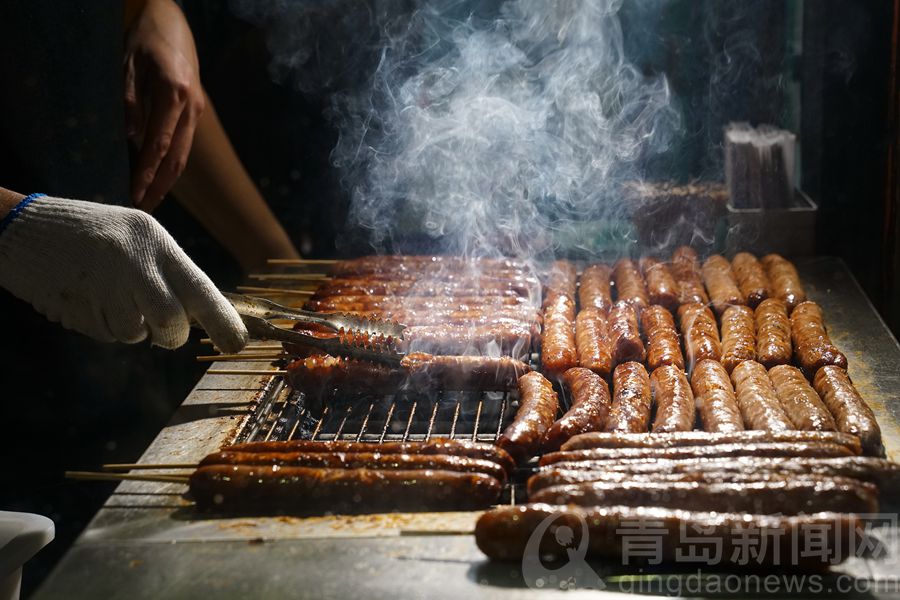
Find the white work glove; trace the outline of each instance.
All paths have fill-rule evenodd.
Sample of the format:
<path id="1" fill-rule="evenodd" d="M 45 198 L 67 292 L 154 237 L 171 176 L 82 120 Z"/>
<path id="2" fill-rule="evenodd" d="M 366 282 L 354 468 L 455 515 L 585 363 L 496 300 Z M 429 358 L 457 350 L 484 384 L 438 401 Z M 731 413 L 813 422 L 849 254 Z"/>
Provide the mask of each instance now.
<path id="1" fill-rule="evenodd" d="M 62 198 L 39 197 L 23 208 L 0 234 L 0 285 L 27 302 L 50 320 L 101 341 L 140 342 L 149 335 L 153 344 L 170 349 L 183 345 L 189 336 L 189 317 L 202 325 L 214 343 L 224 352 L 236 352 L 243 348 L 247 340 L 246 328 L 234 308 L 154 218 L 139 210 Z"/>

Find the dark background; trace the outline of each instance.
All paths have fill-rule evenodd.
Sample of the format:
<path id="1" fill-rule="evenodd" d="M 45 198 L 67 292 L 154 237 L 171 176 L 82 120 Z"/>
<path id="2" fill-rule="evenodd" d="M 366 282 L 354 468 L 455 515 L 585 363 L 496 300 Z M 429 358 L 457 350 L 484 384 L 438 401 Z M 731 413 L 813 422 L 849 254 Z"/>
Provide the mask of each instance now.
<path id="1" fill-rule="evenodd" d="M 734 119 L 797 128 L 802 150 L 802 186 L 820 206 L 818 252 L 843 257 L 896 334 L 900 329 L 897 188 L 896 3 L 879 0 L 810 0 L 802 4 L 802 38 L 793 37 L 792 2 L 775 1 L 674 0 L 626 2 L 621 13 L 629 57 L 649 73 L 665 71 L 685 119 L 687 134 L 678 147 L 649 168 L 677 180 L 716 177 L 721 171 L 721 125 Z M 111 491 L 111 485 L 65 482 L 63 469 L 93 469 L 103 462 L 136 460 L 204 370 L 192 358 L 204 350 L 195 341 L 174 354 L 142 347 L 104 346 L 65 333 L 3 293 L 1 307 L 6 315 L 4 370 L 2 454 L 11 484 L 0 489 L 0 508 L 33 511 L 51 516 L 57 524 L 57 540 L 28 565 L 24 590 L 27 594 L 47 573 Z M 288 72 L 272 72 L 266 23 L 237 17 L 228 2 L 185 0 L 184 6 L 197 40 L 204 82 L 242 160 L 303 254 L 313 258 L 365 251 L 344 228 L 348 194 L 329 158 L 338 136 L 326 116 L 334 92 L 357 84 L 371 66 L 378 28 L 364 19 L 323 17 L 306 43 L 330 50 Z M 120 90 L 121 15 L 114 11 L 67 7 L 49 1 L 14 3 L 35 18 L 17 37 L 5 37 L 4 57 L 24 57 L 22 45 L 39 32 L 50 49 L 70 54 L 67 63 L 31 63 L 31 69 L 45 69 L 44 90 L 77 86 L 83 80 L 102 82 L 97 92 Z M 50 150 L 81 145 L 99 174 L 43 147 L 45 171 L 28 171 L 25 164 L 11 168 L 11 144 L 38 142 L 32 133 L 0 129 L 0 184 L 67 195 L 111 200 L 127 176 L 114 158 L 124 145 L 119 126 L 89 143 L 90 134 L 55 145 Z M 242 275 L 226 253 L 172 200 L 156 215 L 222 288 L 238 283 Z M 739 75 L 718 79 L 725 49 L 743 63 Z M 14 12 L 0 13 L 0 27 L 24 16 Z M 100 113 L 115 121 L 121 108 L 112 106 Z M 84 39 L 105 39 L 116 43 L 84 46 Z M 104 190 L 94 191 L 85 181 L 105 180 Z M 22 106 L 3 104 L 7 120 Z M 336 34 L 349 25 L 356 33 L 349 39 Z M 369 2 L 335 2 L 343 10 Z M 69 109 L 66 104 L 44 107 L 58 113 Z M 18 77 L 28 79 L 33 73 L 24 66 Z M 37 29 L 37 23 L 51 24 L 50 31 Z M 721 93 L 710 93 L 713 79 Z"/>

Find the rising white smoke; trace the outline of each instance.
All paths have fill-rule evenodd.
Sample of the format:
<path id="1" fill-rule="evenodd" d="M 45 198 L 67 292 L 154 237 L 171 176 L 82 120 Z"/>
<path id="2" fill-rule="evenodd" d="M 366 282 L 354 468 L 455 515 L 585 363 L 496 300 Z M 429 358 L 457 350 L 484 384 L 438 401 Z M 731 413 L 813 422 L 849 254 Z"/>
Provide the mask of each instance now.
<path id="1" fill-rule="evenodd" d="M 431 3 L 413 14 L 406 29 L 387 38 L 369 90 L 341 98 L 336 111 L 343 135 L 334 153 L 335 162 L 349 173 L 362 174 L 353 185 L 351 216 L 371 231 L 373 244 L 381 250 L 406 231 L 422 231 L 455 254 L 534 256 L 550 250 L 586 219 L 615 223 L 624 214 L 615 190 L 622 181 L 640 178 L 643 159 L 666 149 L 680 119 L 671 107 L 669 86 L 663 77 L 645 77 L 624 57 L 622 33 L 617 15 L 621 2 L 612 0 L 512 0 L 503 4 L 496 19 L 458 18 L 461 3 Z"/>
<path id="2" fill-rule="evenodd" d="M 281 73 L 321 52 L 328 39 L 320 39 L 314 49 L 284 48 L 285 28 L 293 25 L 298 40 L 325 7 L 346 9 L 355 5 L 360 14 L 339 17 L 351 23 L 365 20 L 379 30 L 372 45 L 369 34 L 359 31 L 356 42 L 374 50 L 372 68 L 349 90 L 335 95 L 331 116 L 341 134 L 332 156 L 352 194 L 351 225 L 366 229 L 376 251 L 391 250 L 400 238 L 423 232 L 433 249 L 471 256 L 504 254 L 523 257 L 548 256 L 561 243 L 579 245 L 579 225 L 589 220 L 595 222 L 589 235 L 597 236 L 596 223 L 616 224 L 627 219 L 617 191 L 620 182 L 641 179 L 643 165 L 652 155 L 666 150 L 679 126 L 679 114 L 672 108 L 669 87 L 664 77 L 643 75 L 624 55 L 623 34 L 617 14 L 622 0 L 510 0 L 500 3 L 453 0 L 432 0 L 404 13 L 401 0 L 370 4 L 357 1 L 293 2 L 282 0 L 274 5 L 282 16 L 268 21 L 275 24 L 274 68 Z M 349 61 L 357 51 L 335 38 L 339 57 Z"/>

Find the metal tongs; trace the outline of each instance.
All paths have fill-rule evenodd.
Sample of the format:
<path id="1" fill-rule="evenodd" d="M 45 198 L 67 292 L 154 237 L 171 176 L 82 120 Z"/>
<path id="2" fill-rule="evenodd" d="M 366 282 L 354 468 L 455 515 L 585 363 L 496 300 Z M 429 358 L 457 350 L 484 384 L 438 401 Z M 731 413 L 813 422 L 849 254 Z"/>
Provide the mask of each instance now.
<path id="1" fill-rule="evenodd" d="M 392 321 L 377 320 L 344 313 L 320 313 L 286 307 L 266 299 L 224 292 L 224 296 L 228 299 L 242 317 L 249 334 L 252 338 L 278 341 L 313 347 L 333 356 L 361 359 L 395 366 L 399 365 L 404 353 L 398 349 L 397 344 L 403 337 L 405 326 Z M 319 337 L 299 331 L 279 327 L 271 323 L 271 319 L 283 319 L 311 325 L 323 326 L 337 333 L 334 337 Z"/>

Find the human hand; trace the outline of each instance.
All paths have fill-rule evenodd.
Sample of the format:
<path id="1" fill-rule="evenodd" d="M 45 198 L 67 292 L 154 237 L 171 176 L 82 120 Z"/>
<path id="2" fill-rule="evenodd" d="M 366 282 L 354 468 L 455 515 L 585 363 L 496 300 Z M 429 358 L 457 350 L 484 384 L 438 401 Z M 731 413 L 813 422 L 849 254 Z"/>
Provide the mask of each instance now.
<path id="1" fill-rule="evenodd" d="M 218 348 L 225 352 L 239 352 L 247 342 L 247 330 L 235 309 L 154 218 L 138 210 L 67 199 L 39 197 L 24 208 L 0 234 L 0 285 L 18 297 L 30 303 L 50 320 L 101 341 L 140 342 L 149 335 L 153 344 L 170 349 L 183 345 L 188 339 L 190 317 L 200 323 Z"/>
<path id="2" fill-rule="evenodd" d="M 205 98 L 200 81 L 198 59 L 192 34 L 182 11 L 172 0 L 148 0 L 126 35 L 124 60 L 126 125 L 129 137 L 139 149 L 132 176 L 131 194 L 133 205 L 149 213 L 156 208 L 183 171 L 190 151 L 198 119 L 205 107 Z"/>

